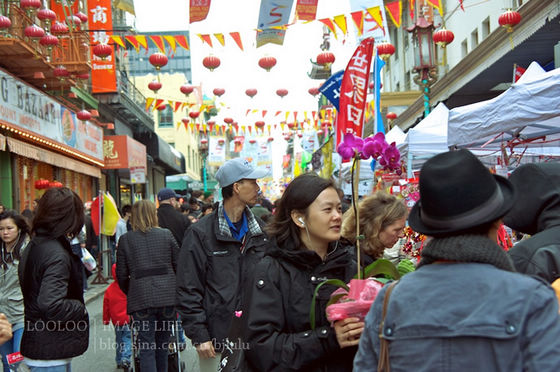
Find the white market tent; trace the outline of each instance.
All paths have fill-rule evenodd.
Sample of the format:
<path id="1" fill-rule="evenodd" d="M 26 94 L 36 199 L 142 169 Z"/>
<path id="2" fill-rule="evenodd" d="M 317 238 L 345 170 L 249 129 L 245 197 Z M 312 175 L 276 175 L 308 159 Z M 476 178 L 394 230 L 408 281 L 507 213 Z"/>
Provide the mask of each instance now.
<path id="1" fill-rule="evenodd" d="M 546 155 L 551 156 L 560 156 L 560 68 L 546 73 L 538 63 L 533 62 L 518 82 L 514 84 L 506 91 L 493 99 L 455 108 L 450 110 L 441 102 L 434 110 L 416 126 L 408 131 L 404 143 L 398 146 L 402 156 L 407 158 L 408 177 L 412 177 L 412 169 L 418 169 L 425 160 L 450 148 L 468 148 L 480 157 L 494 157 L 500 155 L 502 143 L 516 145 L 516 152 L 528 156 Z"/>
<path id="2" fill-rule="evenodd" d="M 404 142 L 398 146 L 402 158 L 406 158 L 407 162 L 408 178 L 412 177 L 412 169 L 417 168 L 427 159 L 437 154 L 448 151 L 447 140 L 447 127 L 449 110 L 443 103 L 439 103 L 430 114 L 414 127 L 410 129 L 406 135 Z"/>
<path id="3" fill-rule="evenodd" d="M 450 148 L 469 148 L 474 149 L 491 147 L 496 148 L 505 143 L 517 144 L 521 149 L 529 145 L 528 153 L 535 155 L 560 155 L 560 68 L 546 72 L 534 61 L 519 81 L 511 86 L 508 90 L 493 99 L 455 108 L 449 111 L 448 132 L 448 138 L 447 143 Z"/>

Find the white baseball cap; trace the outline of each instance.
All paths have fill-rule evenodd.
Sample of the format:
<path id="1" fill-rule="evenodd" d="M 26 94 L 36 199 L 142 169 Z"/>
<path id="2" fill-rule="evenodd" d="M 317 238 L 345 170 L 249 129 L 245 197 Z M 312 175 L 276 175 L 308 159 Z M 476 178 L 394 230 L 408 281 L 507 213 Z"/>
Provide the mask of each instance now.
<path id="1" fill-rule="evenodd" d="M 266 169 L 253 168 L 248 160 L 241 158 L 236 158 L 227 161 L 219 168 L 215 176 L 216 180 L 218 181 L 221 188 L 226 187 L 242 179 L 258 179 L 267 176 L 270 172 Z"/>

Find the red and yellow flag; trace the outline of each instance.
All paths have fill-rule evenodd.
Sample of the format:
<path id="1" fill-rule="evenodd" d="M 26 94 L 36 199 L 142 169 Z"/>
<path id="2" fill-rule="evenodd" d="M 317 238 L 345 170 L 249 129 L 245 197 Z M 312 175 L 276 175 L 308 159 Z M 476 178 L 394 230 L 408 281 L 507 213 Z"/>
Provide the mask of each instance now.
<path id="1" fill-rule="evenodd" d="M 400 1 L 394 1 L 390 3 L 385 4 L 385 7 L 389 16 L 394 24 L 397 28 L 401 26 L 402 20 L 402 1 L 398 0 Z"/>

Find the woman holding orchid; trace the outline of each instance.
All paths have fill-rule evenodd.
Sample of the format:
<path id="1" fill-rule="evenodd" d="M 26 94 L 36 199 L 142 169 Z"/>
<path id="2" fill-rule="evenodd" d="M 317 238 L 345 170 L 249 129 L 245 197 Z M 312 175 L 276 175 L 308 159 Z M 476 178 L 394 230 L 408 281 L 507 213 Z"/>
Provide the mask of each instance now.
<path id="1" fill-rule="evenodd" d="M 249 364 L 257 371 L 286 370 L 315 371 L 352 371 L 352 362 L 364 324 L 355 317 L 336 322 L 332 328 L 326 317 L 325 308 L 331 294 L 336 288 L 329 285 L 323 285 L 318 292 L 314 313 L 315 321 L 313 326 L 310 317 L 313 293 L 318 285 L 328 279 L 338 279 L 347 283 L 357 271 L 352 254 L 338 243 L 342 223 L 341 202 L 333 182 L 311 174 L 304 174 L 294 179 L 286 189 L 267 229 L 269 237 L 275 240 L 276 246 L 256 267 L 254 280 L 245 289 L 243 316 L 244 341 L 248 344 L 246 355 Z"/>

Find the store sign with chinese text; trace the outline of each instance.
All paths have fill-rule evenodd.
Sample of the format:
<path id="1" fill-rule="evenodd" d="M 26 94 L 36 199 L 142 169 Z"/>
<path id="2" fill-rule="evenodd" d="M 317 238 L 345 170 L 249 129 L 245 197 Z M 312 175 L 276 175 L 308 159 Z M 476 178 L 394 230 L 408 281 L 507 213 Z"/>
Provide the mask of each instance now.
<path id="1" fill-rule="evenodd" d="M 146 147 L 141 143 L 125 135 L 117 135 L 115 136 L 105 136 L 103 143 L 103 150 L 105 161 L 105 169 L 130 169 L 132 183 L 145 183 L 145 176 L 147 168 L 147 160 Z"/>
<path id="2" fill-rule="evenodd" d="M 102 143 L 103 137 L 102 129 L 91 122 L 78 120 L 74 112 L 63 106 L 42 92 L 30 86 L 0 69 L 0 120 L 11 126 L 23 129 L 29 132 L 37 134 L 65 146 L 76 150 L 95 159 L 102 161 L 103 157 Z"/>
<path id="3" fill-rule="evenodd" d="M 91 76 L 92 84 L 92 93 L 109 93 L 117 91 L 116 72 L 115 63 L 114 46 L 109 43 L 113 28 L 112 21 L 111 0 L 88 0 L 88 23 L 90 31 L 90 40 L 92 60 L 92 72 Z M 111 54 L 104 59 L 98 57 L 93 54 L 93 47 L 100 43 L 109 44 L 111 47 Z"/>

